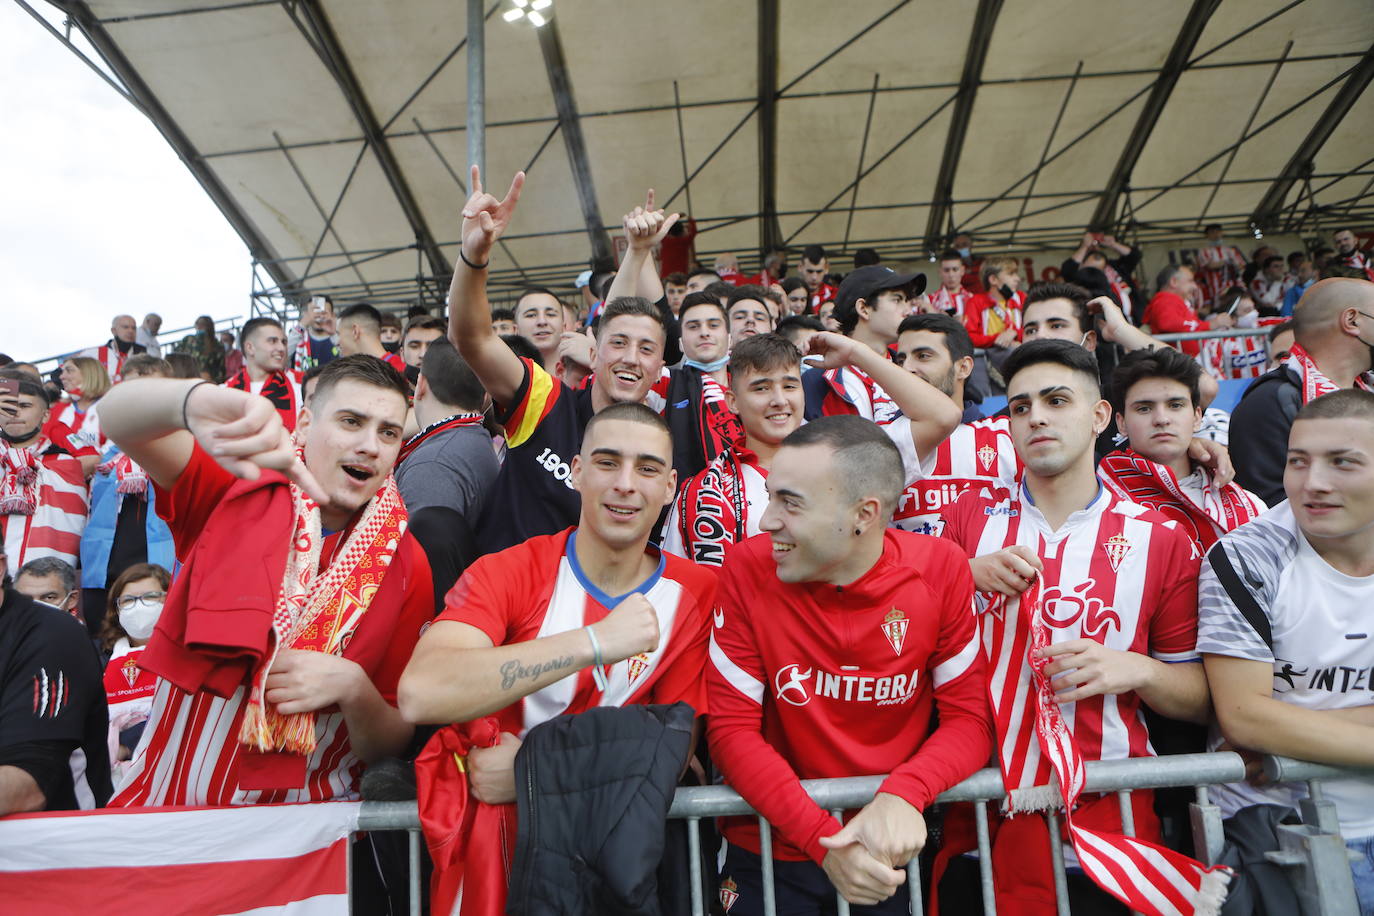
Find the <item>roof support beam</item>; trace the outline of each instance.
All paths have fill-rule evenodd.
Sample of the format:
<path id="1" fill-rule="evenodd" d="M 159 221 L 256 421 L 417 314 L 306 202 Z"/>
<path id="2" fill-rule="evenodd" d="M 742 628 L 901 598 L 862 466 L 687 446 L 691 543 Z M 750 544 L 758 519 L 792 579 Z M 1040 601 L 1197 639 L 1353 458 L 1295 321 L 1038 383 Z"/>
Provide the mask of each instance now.
<path id="1" fill-rule="evenodd" d="M 1269 228 L 1277 219 L 1294 184 L 1312 170 L 1316 155 L 1374 78 L 1374 46 L 1371 46 L 1303 140 L 1279 176 L 1271 185 L 1251 216 L 1251 223 L 1260 228 Z"/>
<path id="2" fill-rule="evenodd" d="M 127 90 L 128 94 L 150 119 L 247 246 L 253 259 L 262 263 L 282 291 L 295 291 L 298 285 L 294 272 L 277 262 L 278 254 L 233 197 L 141 77 L 85 2 L 81 0 L 65 0 L 57 4 L 83 33 Z"/>
<path id="3" fill-rule="evenodd" d="M 1211 16 L 1220 4 L 1221 0 L 1194 0 L 1179 32 L 1099 200 L 1091 221 L 1093 227 L 1108 229 L 1115 225 L 1117 204 L 1170 96 L 1187 65 Z"/>
<path id="4" fill-rule="evenodd" d="M 760 256 L 765 258 L 769 251 L 782 245 L 782 235 L 777 215 L 777 122 L 779 39 L 779 0 L 758 0 L 758 86 L 759 196 L 760 201 L 759 238 Z"/>
<path id="5" fill-rule="evenodd" d="M 955 178 L 991 38 L 1003 0 L 979 0 L 973 23 L 958 91 L 956 97 L 935 187 L 924 240 L 926 249 L 935 250 L 946 233 L 946 224 L 949 220 Z"/>
<path id="6" fill-rule="evenodd" d="M 578 195 L 584 221 L 595 261 L 609 263 L 614 260 L 611 241 L 600 212 L 584 137 L 563 50 L 556 16 L 536 30 L 557 112 L 559 123 Z"/>
<path id="7" fill-rule="evenodd" d="M 438 277 L 447 276 L 452 270 L 439 247 L 388 143 L 373 108 L 367 99 L 319 0 L 302 0 L 294 6 L 305 17 L 322 60 L 340 88 L 412 230 L 416 245 L 424 255 L 433 274 Z"/>

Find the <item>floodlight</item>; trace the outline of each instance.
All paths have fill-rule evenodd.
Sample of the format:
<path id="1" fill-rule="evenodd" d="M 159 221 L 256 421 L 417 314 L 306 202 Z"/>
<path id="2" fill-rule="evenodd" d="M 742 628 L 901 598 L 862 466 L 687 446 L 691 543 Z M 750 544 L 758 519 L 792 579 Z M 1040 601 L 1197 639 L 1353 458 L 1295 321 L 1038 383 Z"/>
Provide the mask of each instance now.
<path id="1" fill-rule="evenodd" d="M 547 21 L 544 16 L 537 12 L 532 11 L 526 14 L 528 19 L 535 27 L 543 26 Z"/>
<path id="2" fill-rule="evenodd" d="M 518 8 L 513 8 L 506 11 L 503 15 L 503 19 L 508 22 L 514 22 L 524 17 L 524 11 Z"/>
<path id="3" fill-rule="evenodd" d="M 538 11 L 543 10 L 552 5 L 552 0 L 532 0 L 531 5 L 531 9 Z"/>

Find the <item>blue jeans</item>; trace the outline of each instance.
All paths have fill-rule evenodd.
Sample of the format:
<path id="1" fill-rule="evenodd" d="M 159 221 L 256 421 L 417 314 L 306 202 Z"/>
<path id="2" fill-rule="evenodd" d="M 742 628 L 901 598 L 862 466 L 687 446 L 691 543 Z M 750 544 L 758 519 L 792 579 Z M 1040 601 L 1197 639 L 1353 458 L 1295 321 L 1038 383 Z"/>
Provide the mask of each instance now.
<path id="1" fill-rule="evenodd" d="M 1362 916 L 1374 916 L 1374 835 L 1347 841 L 1347 847 L 1360 858 L 1351 862 L 1356 894 Z"/>

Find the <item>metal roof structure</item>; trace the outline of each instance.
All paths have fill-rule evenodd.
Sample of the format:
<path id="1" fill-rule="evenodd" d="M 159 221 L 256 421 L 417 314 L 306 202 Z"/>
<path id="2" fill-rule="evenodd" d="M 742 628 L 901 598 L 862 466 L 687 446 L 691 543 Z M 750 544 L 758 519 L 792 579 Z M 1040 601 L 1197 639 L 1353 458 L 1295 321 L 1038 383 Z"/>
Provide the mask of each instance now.
<path id="1" fill-rule="evenodd" d="M 507 20 L 529 0 L 51 0 L 67 23 L 62 30 L 25 0 L 15 0 L 150 117 L 246 243 L 258 267 L 254 296 L 263 302 L 320 293 L 383 304 L 439 301 L 455 257 L 469 158 L 485 159 L 487 183 L 500 192 L 518 168 L 529 174 L 520 209 L 492 264 L 492 287 L 567 286 L 592 256 L 609 259 L 618 218 L 654 186 L 660 203 L 696 219 L 698 254 L 735 251 L 747 269 L 772 245 L 824 244 L 833 254 L 873 246 L 890 262 L 927 258 L 961 230 L 982 250 L 1029 251 L 1071 248 L 1089 224 L 1144 242 L 1198 237 L 1204 223 L 1221 222 L 1233 236 L 1260 230 L 1313 233 L 1374 217 L 1374 159 L 1367 138 L 1374 121 L 1374 21 L 1367 0 L 1160 0 L 1088 4 L 1078 0 L 754 0 L 539 0 L 547 24 Z"/>

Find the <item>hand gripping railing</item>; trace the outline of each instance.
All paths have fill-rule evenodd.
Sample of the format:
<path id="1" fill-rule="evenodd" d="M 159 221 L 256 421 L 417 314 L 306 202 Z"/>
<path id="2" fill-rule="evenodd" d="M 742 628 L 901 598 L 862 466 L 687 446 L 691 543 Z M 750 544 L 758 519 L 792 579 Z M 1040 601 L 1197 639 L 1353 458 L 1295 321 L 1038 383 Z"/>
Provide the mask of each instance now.
<path id="1" fill-rule="evenodd" d="M 1374 780 L 1374 771 L 1351 770 L 1277 757 L 1263 758 L 1265 773 L 1273 781 L 1307 782 L 1309 797 L 1301 802 L 1302 825 L 1280 827 L 1281 848 L 1270 855 L 1270 860 L 1285 866 L 1302 905 L 1303 916 L 1335 916 L 1356 911 L 1353 881 L 1333 804 L 1323 798 L 1320 780 L 1354 775 Z M 1208 786 L 1245 780 L 1246 763 L 1237 753 L 1215 753 L 1087 762 L 1085 792 L 1117 794 L 1125 834 L 1134 835 L 1130 793 L 1134 790 L 1185 787 L 1196 790 L 1190 813 L 1196 856 L 1207 865 L 1217 862 L 1224 840 L 1220 810 L 1209 800 Z M 693 914 L 709 913 L 702 891 L 699 824 L 703 818 L 756 814 L 729 786 L 678 788 L 668 818 L 686 820 L 688 827 Z M 937 802 L 970 802 L 974 805 L 982 899 L 987 916 L 995 915 L 988 819 L 988 802 L 1000 802 L 1004 794 L 1000 772 L 991 768 L 980 770 L 939 796 Z M 420 843 L 415 802 L 363 802 L 358 830 L 406 830 L 410 832 L 410 913 L 419 914 Z M 884 776 L 807 780 L 801 784 L 817 805 L 836 814 L 861 807 L 872 799 Z M 1070 914 L 1062 846 L 1056 817 L 1048 817 L 1058 913 Z M 776 916 L 770 826 L 759 817 L 765 914 Z M 919 865 L 915 860 L 907 866 L 912 915 L 923 913 Z M 849 914 L 849 905 L 839 897 L 838 914 Z"/>

